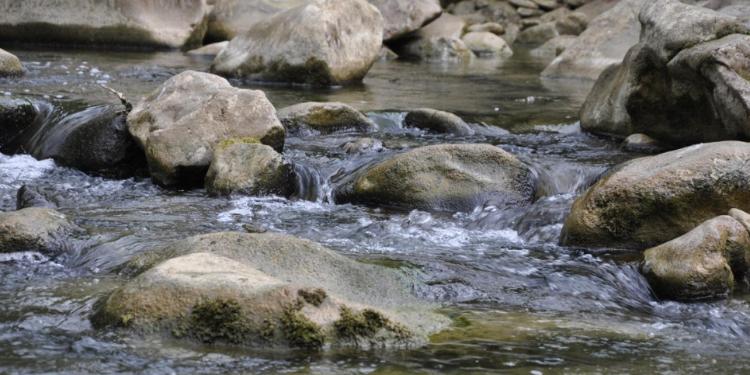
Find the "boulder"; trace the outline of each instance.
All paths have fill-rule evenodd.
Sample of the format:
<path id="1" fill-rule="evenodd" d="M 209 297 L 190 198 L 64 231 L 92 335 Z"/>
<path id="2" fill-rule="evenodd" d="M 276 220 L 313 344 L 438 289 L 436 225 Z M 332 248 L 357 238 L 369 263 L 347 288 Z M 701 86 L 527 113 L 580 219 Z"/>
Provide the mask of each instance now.
<path id="1" fill-rule="evenodd" d="M 398 44 L 393 46 L 398 55 L 430 61 L 470 61 L 474 56 L 461 39 L 466 23 L 463 19 L 444 12 L 438 19 L 432 22 L 415 33 L 414 35 Z"/>
<path id="2" fill-rule="evenodd" d="M 283 150 L 285 130 L 276 116 L 275 109 L 262 91 L 239 89 L 233 87 L 223 78 L 210 74 L 191 71 L 186 71 L 171 78 L 134 107 L 127 119 L 129 130 L 140 146 L 144 149 L 152 177 L 158 183 L 165 186 L 201 184 L 212 159 L 213 149 L 217 143 L 230 138 L 254 138 L 278 151 Z"/>
<path id="3" fill-rule="evenodd" d="M 470 211 L 476 207 L 488 204 L 499 206 L 512 205 L 525 205 L 533 202 L 535 191 L 535 180 L 533 172 L 514 156 L 495 146 L 484 144 L 444 144 L 417 148 L 391 157 L 364 168 L 340 181 L 335 191 L 335 201 L 341 203 L 357 203 L 379 206 L 437 211 Z"/>
<path id="4" fill-rule="evenodd" d="M 417 299 L 410 292 L 410 281 L 398 270 L 353 261 L 315 243 L 286 235 L 269 233 L 257 234 L 226 232 L 190 237 L 135 259 L 125 269 L 140 271 L 138 276 L 100 301 L 91 320 L 95 327 L 113 326 L 144 333 L 163 333 L 177 338 L 207 343 L 270 347 L 294 347 L 311 350 L 332 346 L 353 346 L 363 348 L 425 344 L 428 335 L 445 327 L 447 319 L 433 312 L 435 306 Z"/>
<path id="5" fill-rule="evenodd" d="M 682 236 L 660 245 L 646 250 L 641 268 L 657 296 L 664 299 L 687 300 L 703 300 L 725 297 L 732 292 L 736 280 L 742 280 L 746 272 L 750 258 L 750 237 L 746 228 L 731 216 L 723 215 L 706 221 Z"/>
<path id="6" fill-rule="evenodd" d="M 424 25 L 432 21 L 442 13 L 442 8 L 439 0 L 367 0 L 372 4 L 376 6 L 383 16 L 384 20 L 383 40 L 387 41 L 401 37 L 420 28 Z"/>
<path id="7" fill-rule="evenodd" d="M 44 124 L 37 130 L 26 136 L 30 136 L 23 149 L 39 160 L 51 158 L 61 165 L 92 173 L 115 177 L 129 177 L 135 175 L 138 170 L 145 169 L 143 153 L 129 133 L 126 121 L 126 114 L 120 106 L 106 105 L 98 105 L 66 116 L 55 122 Z"/>
<path id="8" fill-rule="evenodd" d="M 288 131 L 293 132 L 305 128 L 312 129 L 322 133 L 330 133 L 343 130 L 372 131 L 377 129 L 377 125 L 365 115 L 356 109 L 344 103 L 332 102 L 306 102 L 286 107 L 278 111 L 277 115 L 282 123 Z"/>
<path id="9" fill-rule="evenodd" d="M 54 209 L 37 207 L 31 207 L 16 211 L 0 213 L 0 252 L 4 253 L 13 252 L 35 251 L 48 255 L 58 255 L 66 250 L 65 243 L 68 237 L 80 230 L 80 229 L 69 221 L 67 217 Z"/>
<path id="10" fill-rule="evenodd" d="M 518 36 L 515 43 L 537 45 L 543 44 L 543 43 L 560 35 L 554 22 L 547 22 L 524 29 Z"/>
<path id="11" fill-rule="evenodd" d="M 39 112 L 36 103 L 29 100 L 2 97 L 0 100 L 0 127 L 0 152 L 7 154 L 11 154 L 15 153 L 24 132 L 32 126 Z"/>
<path id="12" fill-rule="evenodd" d="M 23 67 L 19 59 L 14 55 L 0 48 L 0 77 L 15 76 L 23 75 L 24 71 Z"/>
<path id="13" fill-rule="evenodd" d="M 404 122 L 405 127 L 417 128 L 437 133 L 444 133 L 453 134 L 461 136 L 468 136 L 474 134 L 474 130 L 458 116 L 452 113 L 426 108 L 422 108 L 409 111 L 405 117 Z"/>
<path id="14" fill-rule="evenodd" d="M 306 0 L 216 0 L 212 10 L 209 15 L 206 35 L 206 39 L 210 41 L 220 41 L 229 40 L 248 31 L 254 25 L 280 12 L 305 4 Z"/>
<path id="15" fill-rule="evenodd" d="M 311 0 L 302 5 L 277 14 L 254 25 L 246 32 L 233 39 L 230 43 L 216 58 L 211 67 L 212 72 L 223 75 L 254 80 L 329 86 L 361 81 L 378 57 L 382 45 L 383 21 L 379 11 L 364 0 Z"/>
<path id="16" fill-rule="evenodd" d="M 492 33 L 484 31 L 486 32 L 470 32 L 464 35 L 462 39 L 467 48 L 473 52 L 478 56 L 500 57 L 505 58 L 512 56 L 513 52 L 504 39 Z"/>
<path id="17" fill-rule="evenodd" d="M 543 78 L 559 78 L 596 80 L 605 69 L 621 62 L 630 47 L 638 42 L 640 26 L 638 20 L 638 12 L 645 0 L 621 0 L 617 5 L 593 19 L 575 41 L 559 56 L 550 63 L 541 74 Z"/>
<path id="18" fill-rule="evenodd" d="M 290 196 L 294 191 L 294 183 L 292 166 L 284 161 L 282 156 L 269 146 L 261 144 L 255 139 L 232 139 L 221 142 L 215 146 L 211 164 L 206 175 L 205 185 L 209 193 L 213 195 L 228 195 L 234 193 L 238 193 L 257 196 L 262 195 L 269 195 Z"/>
<path id="19" fill-rule="evenodd" d="M 669 241 L 689 231 L 704 221 L 727 212 L 731 208 L 750 209 L 750 170 L 746 166 L 750 159 L 750 144 L 736 141 L 721 142 L 696 145 L 658 155 L 635 159 L 615 167 L 592 186 L 575 201 L 562 229 L 562 241 L 563 245 L 598 247 L 616 247 L 641 249 Z"/>
<path id="20" fill-rule="evenodd" d="M 594 86 L 581 111 L 581 124 L 583 129 L 591 132 L 623 137 L 633 133 L 644 133 L 666 144 L 676 146 L 730 139 L 746 139 L 750 137 L 750 55 L 750 30 L 734 18 L 701 7 L 686 5 L 674 0 L 660 0 L 643 7 L 640 18 L 643 25 L 641 41 L 631 49 L 621 65 L 608 68 Z"/>
<path id="21" fill-rule="evenodd" d="M 162 48 L 186 48 L 200 45 L 205 33 L 209 8 L 205 0 L 116 0 L 110 1 L 88 0 L 68 0 L 64 1 L 30 0 L 25 1 L 7 0 L 0 0 L 0 41 L 9 42 L 54 43 L 107 47 L 118 46 L 128 46 Z"/>

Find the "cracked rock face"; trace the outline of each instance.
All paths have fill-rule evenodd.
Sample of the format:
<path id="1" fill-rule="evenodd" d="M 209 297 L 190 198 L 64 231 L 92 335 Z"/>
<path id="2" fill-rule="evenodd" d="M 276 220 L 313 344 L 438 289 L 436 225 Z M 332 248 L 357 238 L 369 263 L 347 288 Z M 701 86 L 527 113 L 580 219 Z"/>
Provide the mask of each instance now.
<path id="1" fill-rule="evenodd" d="M 737 18 L 708 9 L 684 4 L 674 0 L 660 0 L 643 6 L 639 17 L 642 27 L 640 42 L 630 49 L 622 64 L 608 68 L 600 76 L 581 110 L 581 127 L 590 132 L 620 137 L 635 133 L 644 133 L 668 145 L 677 146 L 731 139 L 750 139 L 750 30 Z"/>

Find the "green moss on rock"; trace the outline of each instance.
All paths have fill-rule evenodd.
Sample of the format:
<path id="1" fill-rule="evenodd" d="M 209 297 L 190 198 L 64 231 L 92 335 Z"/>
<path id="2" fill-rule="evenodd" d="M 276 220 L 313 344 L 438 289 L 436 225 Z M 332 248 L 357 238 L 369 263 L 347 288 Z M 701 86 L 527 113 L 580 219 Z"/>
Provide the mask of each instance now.
<path id="1" fill-rule="evenodd" d="M 340 317 L 333 325 L 336 337 L 342 340 L 349 341 L 359 344 L 360 340 L 367 340 L 375 338 L 379 333 L 384 332 L 392 334 L 399 340 L 404 340 L 409 338 L 412 334 L 404 327 L 396 323 L 391 322 L 387 317 L 380 313 L 371 309 L 365 309 L 359 312 L 355 312 L 346 306 L 342 306 L 340 310 Z"/>
<path id="2" fill-rule="evenodd" d="M 236 344 L 246 341 L 255 331 L 251 323 L 243 317 L 241 305 L 235 299 L 228 299 L 218 298 L 199 303 L 194 306 L 188 318 L 172 330 L 173 335 L 178 338 L 189 337 L 204 343 L 226 342 Z"/>
<path id="3" fill-rule="evenodd" d="M 313 322 L 299 312 L 300 305 L 288 307 L 283 313 L 280 323 L 282 332 L 285 338 L 288 342 L 290 346 L 307 349 L 321 349 L 325 342 L 325 335 L 319 325 Z"/>

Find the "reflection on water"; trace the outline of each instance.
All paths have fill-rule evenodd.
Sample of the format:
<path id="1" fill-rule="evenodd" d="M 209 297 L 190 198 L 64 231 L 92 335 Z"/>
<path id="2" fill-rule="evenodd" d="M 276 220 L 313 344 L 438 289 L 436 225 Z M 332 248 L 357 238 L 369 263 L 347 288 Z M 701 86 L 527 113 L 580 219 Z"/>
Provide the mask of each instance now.
<path id="1" fill-rule="evenodd" d="M 288 139 L 285 157 L 295 165 L 300 193 L 292 199 L 243 197 L 211 198 L 202 191 L 166 191 L 143 179 L 111 180 L 95 177 L 26 156 L 0 156 L 0 208 L 14 209 L 16 189 L 26 183 L 41 191 L 89 233 L 74 240 L 72 252 L 54 260 L 30 252 L 0 256 L 0 260 L 0 373 L 246 373 L 271 372 L 306 373 L 481 373 L 509 371 L 515 373 L 600 373 L 702 372 L 710 368 L 742 373 L 750 364 L 744 345 L 749 344 L 750 309 L 744 295 L 724 302 L 689 304 L 655 301 L 637 269 L 638 254 L 613 254 L 558 247 L 561 224 L 575 197 L 612 165 L 636 156 L 621 152 L 616 144 L 581 133 L 575 118 L 586 85 L 541 83 L 536 75 L 542 66 L 520 53 L 507 62 L 479 60 L 471 65 L 431 65 L 397 62 L 377 63 L 361 87 L 326 90 L 251 85 L 264 90 L 277 107 L 304 101 L 342 101 L 362 109 L 380 126 L 374 133 L 298 134 Z M 123 282 L 114 270 L 133 256 L 177 238 L 219 230 L 241 230 L 247 224 L 312 239 L 359 260 L 401 268 L 425 281 L 414 293 L 444 304 L 456 327 L 435 336 L 430 346 L 406 351 L 358 352 L 342 350 L 318 354 L 192 345 L 164 339 L 130 337 L 92 329 L 87 319 L 95 300 Z M 414 147 L 446 142 L 486 142 L 502 147 L 533 167 L 540 181 L 537 202 L 525 208 L 476 207 L 472 212 L 440 213 L 394 211 L 331 203 L 331 192 L 340 178 L 362 166 Z M 110 85 L 134 101 L 183 69 L 206 70 L 209 62 L 175 53 L 113 53 L 13 51 L 26 62 L 30 73 L 21 80 L 0 80 L 0 92 L 14 97 L 25 96 L 51 103 L 62 116 L 89 106 L 117 102 L 97 84 Z M 457 138 L 402 128 L 403 108 L 428 107 L 457 112 L 481 130 L 471 137 Z M 379 139 L 383 147 L 347 154 L 342 146 L 363 136 Z"/>

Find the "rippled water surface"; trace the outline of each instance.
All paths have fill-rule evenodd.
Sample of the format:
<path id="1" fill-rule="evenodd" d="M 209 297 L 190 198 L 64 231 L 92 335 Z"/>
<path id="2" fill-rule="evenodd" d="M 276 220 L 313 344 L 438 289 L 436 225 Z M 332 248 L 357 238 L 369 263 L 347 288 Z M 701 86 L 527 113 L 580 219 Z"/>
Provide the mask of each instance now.
<path id="1" fill-rule="evenodd" d="M 304 190 L 296 199 L 240 197 L 210 199 L 203 190 L 168 192 L 143 179 L 110 180 L 85 174 L 23 155 L 0 156 L 0 208 L 13 210 L 16 190 L 25 183 L 45 192 L 88 233 L 75 241 L 72 250 L 62 258 L 50 259 L 34 253 L 2 254 L 0 265 L 0 372 L 7 373 L 374 373 L 378 374 L 405 373 L 634 373 L 737 372 L 750 371 L 750 356 L 744 348 L 750 343 L 750 307 L 744 295 L 716 303 L 686 304 L 656 301 L 637 270 L 639 255 L 607 249 L 574 249 L 557 246 L 563 219 L 576 196 L 612 165 L 639 156 L 621 152 L 617 144 L 581 133 L 576 114 L 588 88 L 586 84 L 542 82 L 537 77 L 544 64 L 521 53 L 509 61 L 478 60 L 468 65 L 436 65 L 395 62 L 378 62 L 361 86 L 328 90 L 250 85 L 265 91 L 277 108 L 304 101 L 342 101 L 364 110 L 379 126 L 379 131 L 366 135 L 383 141 L 384 151 L 347 156 L 340 145 L 364 135 L 344 132 L 331 135 L 300 134 L 287 139 L 286 157 L 295 163 Z M 242 230 L 245 223 L 318 241 L 348 256 L 415 272 L 424 283 L 413 292 L 443 305 L 443 312 L 455 320 L 454 328 L 433 337 L 430 346 L 413 350 L 365 352 L 339 351 L 315 353 L 199 346 L 166 340 L 150 341 L 92 329 L 87 318 L 96 299 L 122 283 L 112 270 L 135 255 L 179 237 L 221 230 Z M 459 213 L 404 212 L 334 204 L 329 196 L 338 178 L 365 164 L 414 147 L 446 142 L 485 142 L 512 152 L 535 169 L 539 177 L 539 198 L 531 207 L 502 209 L 489 206 Z M 97 52 L 33 50 L 10 50 L 24 60 L 30 73 L 22 80 L 0 80 L 0 96 L 44 98 L 64 114 L 88 106 L 117 101 L 98 84 L 114 87 L 134 101 L 184 69 L 206 70 L 210 61 L 177 53 Z M 404 108 L 430 107 L 454 112 L 487 130 L 471 137 L 434 136 L 401 127 Z"/>

